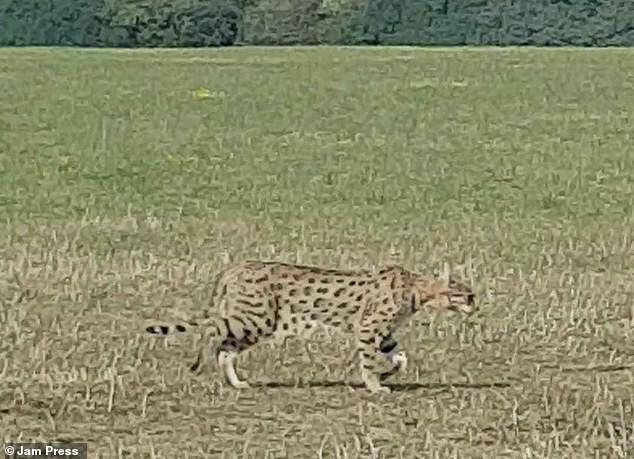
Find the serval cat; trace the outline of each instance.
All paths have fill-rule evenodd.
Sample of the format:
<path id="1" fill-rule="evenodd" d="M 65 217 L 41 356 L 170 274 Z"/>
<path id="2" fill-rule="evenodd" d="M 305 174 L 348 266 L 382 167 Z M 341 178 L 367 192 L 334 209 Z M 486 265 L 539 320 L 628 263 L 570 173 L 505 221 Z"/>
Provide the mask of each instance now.
<path id="1" fill-rule="evenodd" d="M 215 347 L 218 364 L 227 381 L 235 388 L 248 388 L 249 384 L 236 375 L 235 361 L 239 353 L 268 338 L 282 339 L 287 336 L 309 337 L 318 329 L 324 327 L 355 335 L 360 357 L 360 373 L 365 386 L 372 392 L 390 392 L 389 388 L 380 384 L 385 378 L 405 368 L 407 361 L 405 354 L 397 349 L 398 345 L 393 336 L 394 331 L 421 309 L 450 310 L 470 315 L 476 308 L 474 292 L 470 286 L 451 277 L 447 264 L 439 276 L 420 275 L 398 266 L 389 266 L 374 272 L 367 270 L 341 270 L 288 264 L 279 262 L 247 261 L 226 269 L 217 276 L 209 308 L 202 319 L 185 324 L 155 325 L 146 328 L 147 332 L 163 336 L 176 332 L 185 332 L 191 327 L 200 331 L 203 336 L 196 361 L 190 369 L 198 373 L 208 360 L 211 349 Z M 379 366 L 386 358 L 391 365 L 388 372 L 379 373 Z"/>

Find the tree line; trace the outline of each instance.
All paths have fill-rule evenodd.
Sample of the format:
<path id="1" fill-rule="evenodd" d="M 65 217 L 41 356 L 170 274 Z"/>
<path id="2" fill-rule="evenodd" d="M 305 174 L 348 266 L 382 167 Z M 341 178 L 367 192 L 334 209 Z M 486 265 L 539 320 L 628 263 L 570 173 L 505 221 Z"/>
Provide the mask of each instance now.
<path id="1" fill-rule="evenodd" d="M 609 46 L 634 46 L 634 1 L 629 0 L 45 0 L 0 0 L 0 46 L 172 47 L 194 47 L 244 45 L 357 44 L 447 46 L 458 45 Z"/>

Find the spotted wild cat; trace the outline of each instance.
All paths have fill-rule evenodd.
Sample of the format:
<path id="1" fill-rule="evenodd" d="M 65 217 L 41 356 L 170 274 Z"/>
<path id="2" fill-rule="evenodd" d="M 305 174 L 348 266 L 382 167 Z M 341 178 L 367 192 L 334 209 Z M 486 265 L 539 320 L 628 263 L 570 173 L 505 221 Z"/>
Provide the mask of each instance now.
<path id="1" fill-rule="evenodd" d="M 183 324 L 148 326 L 146 332 L 159 335 L 183 332 L 193 329 L 203 334 L 196 362 L 191 367 L 192 371 L 200 371 L 208 359 L 211 349 L 215 348 L 217 361 L 228 382 L 235 388 L 248 388 L 248 383 L 239 379 L 235 369 L 235 361 L 239 353 L 266 339 L 290 336 L 309 336 L 322 327 L 331 328 L 355 335 L 360 357 L 361 376 L 367 388 L 373 392 L 389 392 L 389 388 L 381 385 L 382 380 L 404 368 L 407 362 L 405 354 L 397 349 L 398 345 L 393 336 L 396 329 L 421 309 L 452 310 L 470 315 L 476 309 L 474 292 L 471 287 L 451 277 L 447 264 L 439 277 L 416 274 L 398 266 L 388 266 L 376 272 L 368 270 L 340 270 L 288 264 L 279 262 L 248 261 L 223 270 L 216 279 L 209 308 L 202 319 Z M 390 371 L 379 373 L 379 366 L 386 358 L 391 364 Z"/>

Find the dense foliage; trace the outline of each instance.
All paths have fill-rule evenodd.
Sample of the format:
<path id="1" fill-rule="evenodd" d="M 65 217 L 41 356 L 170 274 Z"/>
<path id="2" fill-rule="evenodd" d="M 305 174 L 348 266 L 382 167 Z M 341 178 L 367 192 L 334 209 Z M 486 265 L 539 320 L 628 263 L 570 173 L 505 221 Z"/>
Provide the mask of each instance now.
<path id="1" fill-rule="evenodd" d="M 162 46 L 217 46 L 237 44 L 358 44 L 465 45 L 628 46 L 634 44 L 634 2 L 628 0 L 316 0 L 0 0 L 0 45 L 60 45 L 145 47 Z"/>

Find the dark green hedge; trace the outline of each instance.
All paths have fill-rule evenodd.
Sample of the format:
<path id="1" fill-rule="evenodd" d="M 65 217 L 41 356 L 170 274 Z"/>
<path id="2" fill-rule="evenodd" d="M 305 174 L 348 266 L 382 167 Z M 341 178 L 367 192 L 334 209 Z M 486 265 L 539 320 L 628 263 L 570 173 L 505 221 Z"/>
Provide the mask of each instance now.
<path id="1" fill-rule="evenodd" d="M 164 47 L 223 46 L 234 44 L 243 21 L 244 4 L 231 0 L 13 0 L 0 0 L 0 45 L 44 45 L 108 47 Z"/>
<path id="2" fill-rule="evenodd" d="M 634 2 L 630 0 L 482 0 L 368 0 L 364 8 L 356 13 L 349 24 L 347 42 L 354 43 L 440 45 L 522 45 L 555 46 L 569 45 L 580 46 L 629 46 L 634 44 Z"/>
<path id="3" fill-rule="evenodd" d="M 630 0 L 172 0 L 0 0 L 0 45 L 38 45 L 131 47 L 180 46 L 223 46 L 235 44 L 303 44 L 450 45 L 629 46 L 634 45 L 634 1 Z"/>

